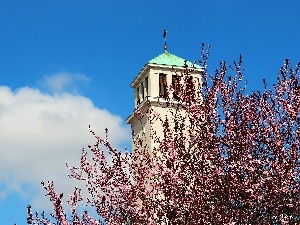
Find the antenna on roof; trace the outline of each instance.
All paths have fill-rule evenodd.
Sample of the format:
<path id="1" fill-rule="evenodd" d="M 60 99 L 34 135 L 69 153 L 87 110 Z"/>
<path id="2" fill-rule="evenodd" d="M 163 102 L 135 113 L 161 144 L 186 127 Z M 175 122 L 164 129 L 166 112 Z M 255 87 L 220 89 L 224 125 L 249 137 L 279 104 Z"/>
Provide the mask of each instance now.
<path id="1" fill-rule="evenodd" d="M 164 39 L 164 51 L 168 50 L 167 49 L 167 45 L 166 40 L 167 31 L 165 27 L 164 29 L 163 37 Z"/>

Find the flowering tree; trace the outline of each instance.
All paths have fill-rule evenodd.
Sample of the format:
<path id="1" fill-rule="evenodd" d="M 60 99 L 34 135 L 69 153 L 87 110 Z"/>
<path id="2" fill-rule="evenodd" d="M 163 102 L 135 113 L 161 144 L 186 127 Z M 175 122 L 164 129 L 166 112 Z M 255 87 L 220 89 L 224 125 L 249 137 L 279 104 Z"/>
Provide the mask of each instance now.
<path id="1" fill-rule="evenodd" d="M 176 101 L 168 100 L 166 104 L 184 110 L 185 114 L 175 113 L 172 118 L 160 118 L 150 106 L 145 112 L 136 111 L 136 116 L 141 118 L 147 114 L 151 119 L 160 119 L 164 130 L 162 138 L 153 133 L 151 137 L 160 146 L 150 153 L 148 144 L 138 138 L 133 140 L 136 147 L 134 154 L 118 151 L 110 145 L 107 135 L 103 139 L 90 130 L 96 139 L 96 145 L 88 146 L 88 150 L 83 149 L 79 167 L 69 167 L 71 172 L 69 177 L 84 181 L 91 196 L 84 201 L 78 188 L 68 197 L 71 211 L 69 219 L 61 204 L 63 196 L 56 193 L 52 182 L 42 183 L 54 206 L 54 212 L 51 220 L 42 215 L 33 215 L 29 205 L 27 224 L 54 224 L 53 220 L 59 224 L 100 224 L 99 219 L 104 219 L 105 224 L 251 224 L 291 224 L 300 223 L 300 161 L 299 112 L 300 106 L 299 63 L 294 71 L 288 59 L 280 70 L 277 82 L 270 91 L 265 83 L 263 92 L 253 92 L 247 95 L 244 87 L 240 87 L 242 78 L 242 57 L 228 69 L 224 61 L 220 63 L 220 69 L 210 76 L 206 70 L 202 73 L 202 88 L 198 91 L 191 81 L 191 69 L 186 66 L 185 71 L 180 77 L 176 89 Z M 77 208 L 82 202 L 95 208 L 100 218 L 92 218 L 86 210 L 81 214 L 77 213 Z M 205 68 L 208 53 L 202 45 L 202 60 L 198 62 Z M 113 159 L 110 164 L 105 156 L 108 152 Z M 174 93 L 174 88 L 170 86 L 165 92 Z M 92 158 L 87 157 L 88 152 L 92 154 Z"/>

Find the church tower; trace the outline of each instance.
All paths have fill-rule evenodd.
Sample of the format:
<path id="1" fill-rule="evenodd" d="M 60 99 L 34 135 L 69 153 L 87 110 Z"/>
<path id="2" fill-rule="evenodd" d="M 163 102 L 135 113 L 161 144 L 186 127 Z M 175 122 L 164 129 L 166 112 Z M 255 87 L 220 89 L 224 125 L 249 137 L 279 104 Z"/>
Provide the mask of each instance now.
<path id="1" fill-rule="evenodd" d="M 134 103 L 135 109 L 131 115 L 127 118 L 126 122 L 131 125 L 133 135 L 132 140 L 132 152 L 139 148 L 137 147 L 134 140 L 138 139 L 142 140 L 145 145 L 146 143 L 150 151 L 156 147 L 157 147 L 157 143 L 153 137 L 157 137 L 162 138 L 163 132 L 162 121 L 167 117 L 171 121 L 172 116 L 176 110 L 174 104 L 170 105 L 166 104 L 169 101 L 176 103 L 178 98 L 177 93 L 177 85 L 180 80 L 179 77 L 185 71 L 186 67 L 193 69 L 191 72 L 192 81 L 200 88 L 201 84 L 201 73 L 204 69 L 197 65 L 196 65 L 166 51 L 166 45 L 164 52 L 146 63 L 146 64 L 138 74 L 131 84 L 134 91 Z M 153 116 L 146 114 L 139 118 L 138 113 L 142 114 L 147 111 L 151 107 L 153 113 L 159 116 L 162 120 L 157 119 L 153 119 Z M 172 92 L 168 91 L 171 86 Z"/>

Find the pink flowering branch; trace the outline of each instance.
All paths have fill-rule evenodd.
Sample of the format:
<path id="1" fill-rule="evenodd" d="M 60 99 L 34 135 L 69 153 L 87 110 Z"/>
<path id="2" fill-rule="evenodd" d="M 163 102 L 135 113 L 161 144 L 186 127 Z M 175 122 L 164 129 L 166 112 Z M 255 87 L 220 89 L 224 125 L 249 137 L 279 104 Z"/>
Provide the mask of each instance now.
<path id="1" fill-rule="evenodd" d="M 141 122 L 145 117 L 152 124 L 159 122 L 163 128 L 163 135 L 159 136 L 153 126 L 149 136 L 152 142 L 137 135 L 133 135 L 133 153 L 124 153 L 112 147 L 109 141 L 107 129 L 104 138 L 99 137 L 90 129 L 91 134 L 96 138 L 96 144 L 83 150 L 78 167 L 70 167 L 70 177 L 85 182 L 90 197 L 84 200 L 77 187 L 70 197 L 71 219 L 68 219 L 61 203 L 62 197 L 54 191 L 53 183 L 49 182 L 45 188 L 54 206 L 53 218 L 60 224 L 99 224 L 98 219 L 103 219 L 106 224 L 247 224 L 297 224 L 300 220 L 300 161 L 299 112 L 300 106 L 299 63 L 294 70 L 287 59 L 280 71 L 277 82 L 271 91 L 264 80 L 264 91 L 245 94 L 245 88 L 241 82 L 243 77 L 242 57 L 231 66 L 221 61 L 220 68 L 213 74 L 208 74 L 206 67 L 209 51 L 202 45 L 202 60 L 198 62 L 204 69 L 202 75 L 202 87 L 198 88 L 191 75 L 194 70 L 186 65 L 181 75 L 175 70 L 179 81 L 175 90 L 173 86 L 167 87 L 166 93 L 172 95 L 176 92 L 176 100 L 169 97 L 160 102 L 160 106 L 170 110 L 171 117 L 165 117 L 156 112 L 148 101 L 143 108 L 135 110 L 134 115 Z M 94 207 L 99 217 L 95 220 L 85 210 L 80 216 L 76 208 L 84 202 L 88 205 Z M 28 223 L 35 224 L 52 224 L 43 216 L 33 215 L 29 206 Z M 233 75 L 228 77 L 228 71 Z M 111 160 L 107 157 L 109 153 Z"/>

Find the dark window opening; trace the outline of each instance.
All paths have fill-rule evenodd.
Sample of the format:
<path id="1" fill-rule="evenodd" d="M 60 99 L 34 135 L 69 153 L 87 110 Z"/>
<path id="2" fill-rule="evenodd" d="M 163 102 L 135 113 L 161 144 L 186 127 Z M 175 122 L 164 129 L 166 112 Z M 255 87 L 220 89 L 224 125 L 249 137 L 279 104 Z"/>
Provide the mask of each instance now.
<path id="1" fill-rule="evenodd" d="M 179 100 L 180 86 L 180 80 L 179 76 L 175 75 L 173 75 L 172 78 L 173 95 L 173 98 L 177 100 Z"/>
<path id="2" fill-rule="evenodd" d="M 186 85 L 187 93 L 187 97 L 190 99 L 187 101 L 193 102 L 195 99 L 195 90 L 194 81 L 192 76 L 190 76 L 187 81 L 187 87 Z"/>
<path id="3" fill-rule="evenodd" d="M 167 87 L 166 78 L 166 74 L 164 74 L 160 73 L 159 76 L 159 97 L 167 98 Z"/>
<path id="4" fill-rule="evenodd" d="M 144 85 L 145 84 L 141 83 L 141 89 L 142 101 L 144 100 Z"/>
<path id="5" fill-rule="evenodd" d="M 140 95 L 139 86 L 136 90 L 136 93 L 137 97 L 136 95 L 137 99 L 137 104 L 138 106 L 141 102 L 140 101 Z"/>
<path id="6" fill-rule="evenodd" d="M 193 82 L 193 78 L 194 77 L 190 76 L 188 78 L 188 83 L 189 87 L 193 87 L 194 86 Z"/>

